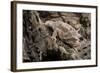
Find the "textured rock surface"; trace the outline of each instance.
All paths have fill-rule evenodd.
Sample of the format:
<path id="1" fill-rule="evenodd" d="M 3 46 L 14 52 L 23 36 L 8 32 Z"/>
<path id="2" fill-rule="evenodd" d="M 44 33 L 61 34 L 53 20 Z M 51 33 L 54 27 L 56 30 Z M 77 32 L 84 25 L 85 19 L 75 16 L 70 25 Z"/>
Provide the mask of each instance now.
<path id="1" fill-rule="evenodd" d="M 53 12 L 41 11 L 23 10 L 23 62 L 32 62 L 47 61 L 51 61 L 68 60 L 74 60 L 87 59 L 91 59 L 91 15 L 88 13 L 77 13 L 59 12 Z"/>

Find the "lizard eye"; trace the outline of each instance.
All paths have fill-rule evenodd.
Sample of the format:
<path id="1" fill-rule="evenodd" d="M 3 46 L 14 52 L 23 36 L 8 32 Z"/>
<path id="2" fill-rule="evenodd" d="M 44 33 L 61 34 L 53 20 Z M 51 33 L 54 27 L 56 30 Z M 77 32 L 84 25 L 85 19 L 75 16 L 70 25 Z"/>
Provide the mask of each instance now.
<path id="1" fill-rule="evenodd" d="M 50 36 L 51 34 L 51 37 L 54 31 L 52 27 L 48 26 L 47 27 L 47 28 L 49 32 Z"/>
<path id="2" fill-rule="evenodd" d="M 42 29 L 41 28 L 38 29 L 41 33 Z"/>
<path id="3" fill-rule="evenodd" d="M 83 41 L 83 38 L 82 37 L 78 38 L 81 40 L 79 41 Z"/>

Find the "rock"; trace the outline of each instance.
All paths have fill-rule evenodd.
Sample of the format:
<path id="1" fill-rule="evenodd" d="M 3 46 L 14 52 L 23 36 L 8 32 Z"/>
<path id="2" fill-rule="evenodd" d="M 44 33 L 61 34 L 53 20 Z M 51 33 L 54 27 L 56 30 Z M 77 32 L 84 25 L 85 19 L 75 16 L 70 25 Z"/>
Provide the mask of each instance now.
<path id="1" fill-rule="evenodd" d="M 90 59 L 91 57 L 91 27 L 90 29 L 91 24 L 90 23 L 91 19 L 90 14 L 86 13 L 79 13 L 61 12 L 55 12 L 41 11 L 23 10 L 23 62 L 33 62 L 50 61 L 67 60 L 75 60 L 86 59 Z"/>

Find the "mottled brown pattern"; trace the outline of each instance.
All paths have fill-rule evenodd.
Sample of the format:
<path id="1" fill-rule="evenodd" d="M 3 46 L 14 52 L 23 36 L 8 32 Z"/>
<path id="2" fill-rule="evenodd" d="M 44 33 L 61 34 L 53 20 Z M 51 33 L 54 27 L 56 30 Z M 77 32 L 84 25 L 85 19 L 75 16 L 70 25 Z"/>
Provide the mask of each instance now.
<path id="1" fill-rule="evenodd" d="M 62 12 L 56 12 L 42 11 L 24 10 L 23 11 L 23 45 L 23 62 L 33 62 L 50 61 L 68 60 L 76 60 L 87 59 L 91 59 L 91 37 L 90 39 L 91 33 L 91 14 L 87 13 L 80 13 Z"/>

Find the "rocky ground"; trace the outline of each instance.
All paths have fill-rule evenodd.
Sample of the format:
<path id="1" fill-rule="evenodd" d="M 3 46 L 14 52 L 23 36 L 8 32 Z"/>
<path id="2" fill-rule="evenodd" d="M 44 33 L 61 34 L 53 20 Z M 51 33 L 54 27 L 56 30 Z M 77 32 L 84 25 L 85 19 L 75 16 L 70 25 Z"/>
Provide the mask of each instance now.
<path id="1" fill-rule="evenodd" d="M 91 59 L 91 15 L 88 13 L 84 13 L 62 12 L 55 12 L 41 11 L 23 10 L 23 62 L 34 62 L 49 61 L 53 61 L 70 60 L 78 60 Z"/>

